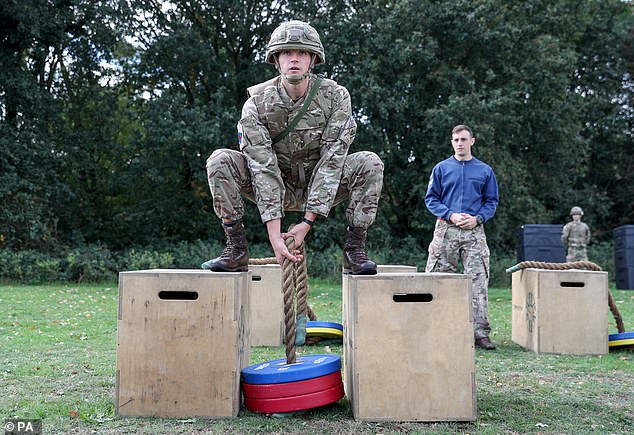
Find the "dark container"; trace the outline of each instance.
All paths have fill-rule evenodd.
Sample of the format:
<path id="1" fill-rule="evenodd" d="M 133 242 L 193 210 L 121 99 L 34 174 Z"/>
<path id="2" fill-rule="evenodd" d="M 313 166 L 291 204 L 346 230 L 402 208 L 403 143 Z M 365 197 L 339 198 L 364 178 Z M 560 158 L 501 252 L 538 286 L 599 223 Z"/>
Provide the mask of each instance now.
<path id="1" fill-rule="evenodd" d="M 616 287 L 619 289 L 634 289 L 634 225 L 624 225 L 613 229 L 614 243 L 614 255 L 616 278 L 615 276 Z"/>
<path id="2" fill-rule="evenodd" d="M 566 261 L 566 254 L 565 249 L 561 240 L 563 225 L 559 224 L 554 224 L 550 225 L 544 224 L 525 224 L 520 227 L 518 231 L 517 242 L 517 258 L 518 262 L 527 261 L 536 261 L 562 263 Z"/>

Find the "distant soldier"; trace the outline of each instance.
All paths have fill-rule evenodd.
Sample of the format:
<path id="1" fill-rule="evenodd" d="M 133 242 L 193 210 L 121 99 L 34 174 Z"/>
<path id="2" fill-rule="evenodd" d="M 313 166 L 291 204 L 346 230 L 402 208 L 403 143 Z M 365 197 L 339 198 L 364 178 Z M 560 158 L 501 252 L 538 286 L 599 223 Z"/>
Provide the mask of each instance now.
<path id="1" fill-rule="evenodd" d="M 589 228 L 587 224 L 580 221 L 583 215 L 583 211 L 579 206 L 575 206 L 569 211 L 573 221 L 568 223 L 563 227 L 561 239 L 565 247 L 567 247 L 567 255 L 566 262 L 584 261 L 588 260 L 587 252 L 586 248 L 590 241 L 591 236 Z"/>
<path id="2" fill-rule="evenodd" d="M 316 30 L 305 22 L 293 20 L 283 23 L 273 31 L 266 50 L 265 61 L 275 66 L 280 75 L 265 82 L 250 87 L 238 126 L 238 139 L 240 150 L 216 149 L 207 161 L 208 180 L 216 215 L 221 219 L 227 240 L 226 248 L 220 256 L 202 264 L 202 268 L 220 272 L 247 271 L 249 258 L 245 229 L 242 221 L 244 210 L 243 197 L 256 203 L 263 223 L 266 227 L 272 249 L 279 264 L 287 260 L 297 262 L 303 260 L 299 248 L 318 217 L 325 218 L 335 204 L 348 200 L 346 212 L 347 228 L 343 256 L 344 271 L 352 274 L 372 275 L 377 273 L 376 264 L 368 258 L 365 244 L 368 229 L 375 219 L 383 181 L 383 163 L 375 153 L 367 151 L 348 153 L 356 133 L 356 124 L 352 114 L 350 96 L 346 88 L 329 79 L 318 77 L 311 72 L 314 66 L 325 62 L 324 48 Z M 303 212 L 303 219 L 287 233 L 281 232 L 281 223 L 286 211 Z M 293 236 L 295 247 L 287 248 L 284 240 Z"/>

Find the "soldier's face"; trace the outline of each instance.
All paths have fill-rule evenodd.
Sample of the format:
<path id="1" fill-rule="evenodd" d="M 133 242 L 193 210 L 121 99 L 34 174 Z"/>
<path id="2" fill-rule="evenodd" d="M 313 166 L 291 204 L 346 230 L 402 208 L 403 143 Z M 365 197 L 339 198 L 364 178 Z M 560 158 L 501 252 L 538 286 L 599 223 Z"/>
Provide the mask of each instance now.
<path id="1" fill-rule="evenodd" d="M 307 73 L 310 67 L 312 58 L 311 53 L 303 50 L 287 50 L 280 52 L 278 60 L 281 74 L 300 75 Z"/>
<path id="2" fill-rule="evenodd" d="M 475 138 L 471 137 L 470 133 L 466 130 L 462 130 L 452 134 L 452 144 L 454 151 L 454 155 L 457 160 L 468 160 L 472 158 L 471 152 L 471 148 L 475 141 Z"/>

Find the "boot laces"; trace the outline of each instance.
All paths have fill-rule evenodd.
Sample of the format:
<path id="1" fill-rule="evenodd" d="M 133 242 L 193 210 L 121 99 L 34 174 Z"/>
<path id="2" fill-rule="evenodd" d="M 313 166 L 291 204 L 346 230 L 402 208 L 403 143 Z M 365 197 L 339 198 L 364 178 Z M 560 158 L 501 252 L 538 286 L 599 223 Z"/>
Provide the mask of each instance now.
<path id="1" fill-rule="evenodd" d="M 367 261 L 369 260 L 365 246 L 364 241 L 356 237 L 354 237 L 349 240 L 346 247 L 346 250 L 351 258 L 353 258 L 358 261 Z"/>
<path id="2" fill-rule="evenodd" d="M 355 258 L 357 260 L 364 261 L 368 261 L 369 259 L 366 250 L 361 246 L 356 246 L 351 249 L 347 251 L 349 252 L 351 257 Z"/>
<path id="3" fill-rule="evenodd" d="M 243 254 L 244 249 L 241 249 L 241 245 L 231 240 L 227 240 L 227 243 L 225 248 L 223 252 L 223 257 L 227 257 L 232 258 L 237 257 Z"/>
<path id="4" fill-rule="evenodd" d="M 234 253 L 234 248 L 230 241 L 227 241 L 226 245 L 222 253 L 221 257 L 226 258 L 231 258 L 233 253 Z"/>
<path id="5" fill-rule="evenodd" d="M 226 244 L 226 245 L 222 253 L 221 257 L 226 258 L 232 258 L 235 256 L 239 256 L 241 253 L 239 246 L 239 244 L 231 237 L 227 237 Z"/>

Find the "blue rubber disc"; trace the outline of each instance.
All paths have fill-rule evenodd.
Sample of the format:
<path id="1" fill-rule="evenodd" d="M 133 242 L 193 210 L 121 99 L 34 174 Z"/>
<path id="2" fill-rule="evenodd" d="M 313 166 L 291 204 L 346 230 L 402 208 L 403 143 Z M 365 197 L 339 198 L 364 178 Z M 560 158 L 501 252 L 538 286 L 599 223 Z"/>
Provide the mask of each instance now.
<path id="1" fill-rule="evenodd" d="M 297 357 L 295 364 L 286 364 L 286 358 L 284 358 L 254 365 L 244 368 L 241 372 L 243 382 L 250 384 L 275 384 L 300 381 L 327 375 L 342 369 L 341 368 L 341 358 L 339 355 L 327 354 L 320 354 Z"/>
<path id="2" fill-rule="evenodd" d="M 623 333 L 609 334 L 608 339 L 609 337 L 609 348 L 617 348 L 627 346 L 634 346 L 634 332 L 625 332 Z"/>
<path id="3" fill-rule="evenodd" d="M 630 339 L 634 339 L 634 332 L 625 332 L 623 333 L 609 334 L 608 338 L 610 342 L 611 341 L 623 340 Z"/>
<path id="4" fill-rule="evenodd" d="M 335 322 L 321 321 L 309 321 L 305 324 L 307 328 L 329 328 L 343 330 L 343 325 Z"/>

